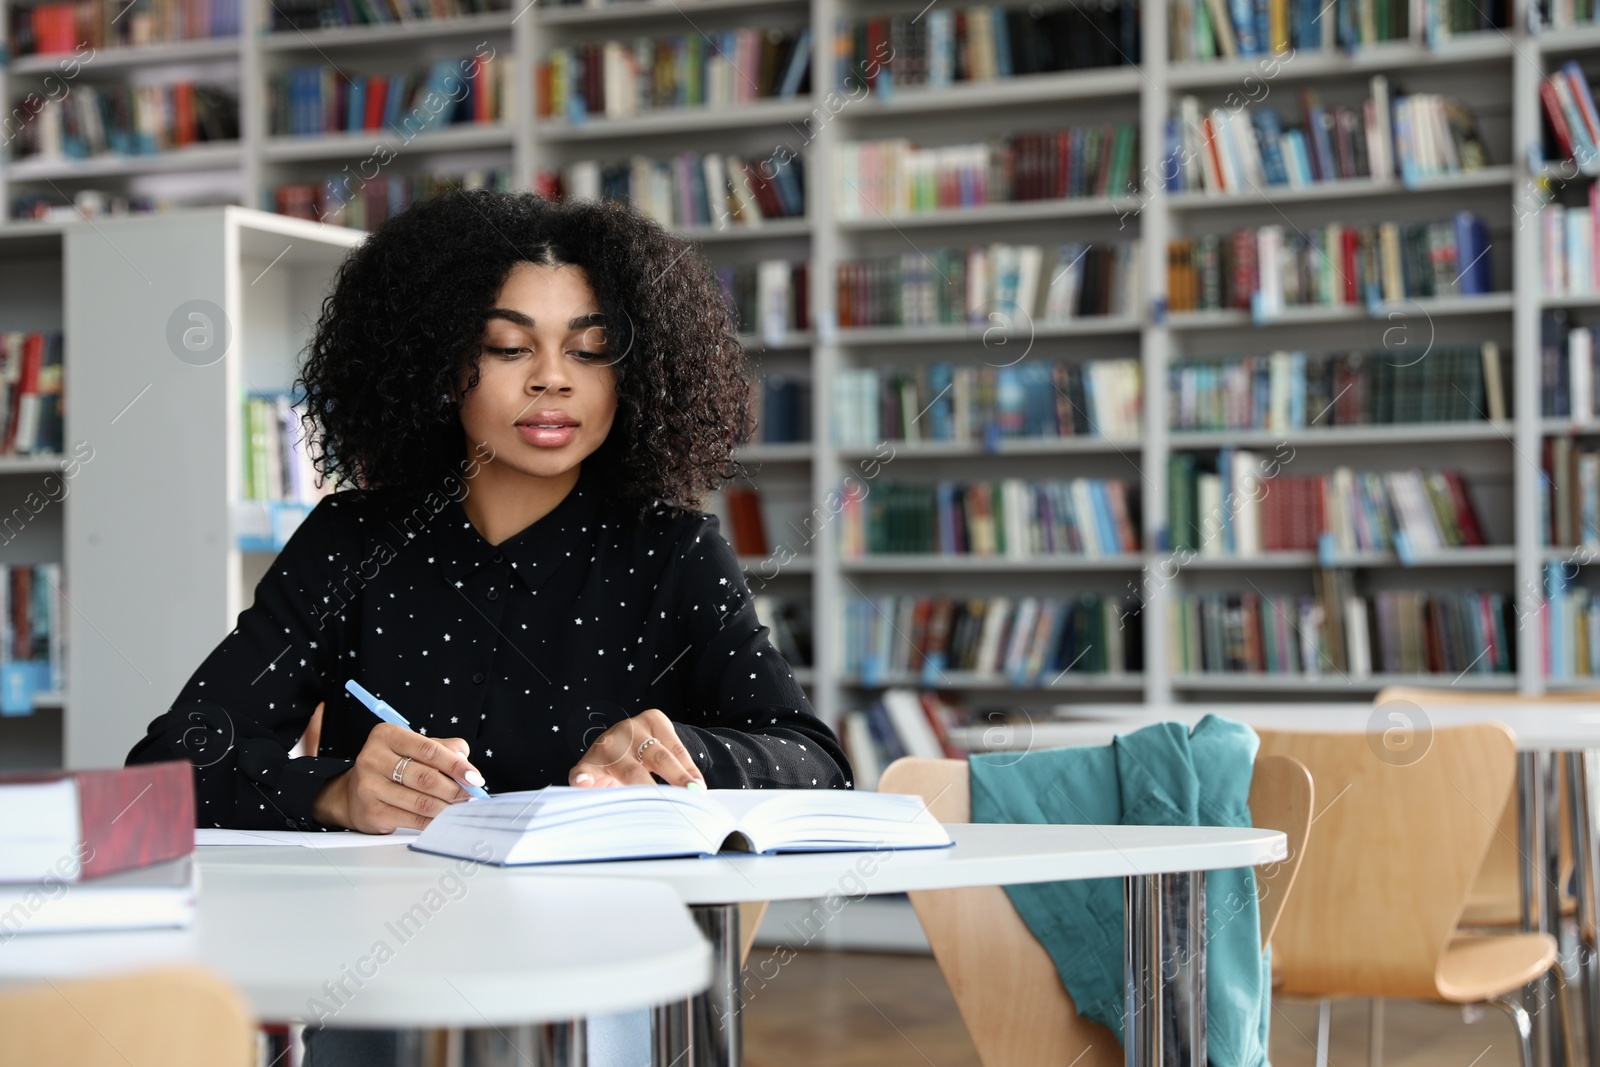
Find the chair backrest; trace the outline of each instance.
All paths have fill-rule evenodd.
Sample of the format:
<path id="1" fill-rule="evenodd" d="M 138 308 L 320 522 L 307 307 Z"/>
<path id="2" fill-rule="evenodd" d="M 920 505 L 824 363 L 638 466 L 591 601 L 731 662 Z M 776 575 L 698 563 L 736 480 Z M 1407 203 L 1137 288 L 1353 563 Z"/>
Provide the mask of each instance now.
<path id="1" fill-rule="evenodd" d="M 1520 864 L 1517 798 L 1514 790 L 1500 815 L 1499 826 L 1471 892 L 1468 908 L 1463 917 L 1463 925 L 1502 926 L 1518 924 L 1521 916 Z M 1501 704 L 1511 697 L 1504 692 L 1392 686 L 1381 689 L 1375 698 L 1376 707 L 1392 701 L 1410 701 L 1420 706 Z M 1558 844 L 1562 886 L 1566 885 L 1573 868 L 1569 807 L 1564 798 L 1559 810 L 1560 836 Z M 1600 703 L 1600 690 L 1549 692 L 1538 697 L 1514 696 L 1517 703 Z M 1566 767 L 1557 767 L 1562 798 L 1566 797 Z"/>
<path id="2" fill-rule="evenodd" d="M 910 897 L 982 1062 L 988 1067 L 1016 1064 L 1075 1063 L 1075 1067 L 1121 1067 L 1124 1052 L 1110 1030 L 1079 1016 L 1048 955 L 999 886 L 913 892 Z M 1270 937 L 1302 863 L 1313 804 L 1311 775 L 1291 758 L 1257 757 L 1249 803 L 1255 825 L 1284 831 L 1289 838 L 1289 857 L 1285 862 L 1257 868 L 1263 937 Z M 942 822 L 970 822 L 971 812 L 970 778 L 965 760 L 900 758 L 882 772 L 879 791 L 921 795 L 928 803 L 930 812 Z"/>
<path id="3" fill-rule="evenodd" d="M 1510 792 L 1515 774 L 1515 745 L 1509 729 L 1497 722 L 1434 729 L 1426 750 L 1397 757 L 1366 733 L 1260 732 L 1262 755 L 1290 755 L 1306 766 L 1314 780 L 1318 806 L 1296 890 L 1283 909 L 1273 941 L 1274 969 L 1285 993 L 1322 997 L 1339 995 L 1439 999 L 1436 969 L 1460 918 Z"/>
<path id="4" fill-rule="evenodd" d="M 59 982 L 0 991 L 0 1067 L 36 1067 L 45 1063 L 77 1067 L 253 1067 L 256 1057 L 256 1031 L 246 1004 L 229 983 L 213 973 L 193 967 L 171 967 L 112 978 Z"/>

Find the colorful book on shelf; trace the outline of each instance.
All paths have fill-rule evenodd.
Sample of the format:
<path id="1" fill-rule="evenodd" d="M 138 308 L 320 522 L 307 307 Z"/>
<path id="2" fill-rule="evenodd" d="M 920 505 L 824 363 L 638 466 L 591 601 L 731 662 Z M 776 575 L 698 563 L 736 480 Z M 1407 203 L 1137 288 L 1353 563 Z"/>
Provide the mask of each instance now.
<path id="1" fill-rule="evenodd" d="M 951 839 L 920 797 L 841 790 L 694 790 L 648 786 L 623 786 L 605 789 L 558 787 L 504 794 L 446 808 L 408 845 L 413 849 L 503 866 L 719 854 L 730 852 L 770 853 L 947 847 Z"/>
<path id="2" fill-rule="evenodd" d="M 964 597 L 895 595 L 847 600 L 841 633 L 844 672 L 868 686 L 903 677 L 918 678 L 921 685 L 949 687 L 955 677 L 972 676 L 1006 680 L 1014 685 L 1055 684 L 1065 677 L 1139 671 L 1142 663 L 1138 603 L 1092 593 L 1063 597 Z"/>
<path id="3" fill-rule="evenodd" d="M 513 64 L 473 55 L 438 59 L 405 73 L 369 74 L 323 66 L 296 66 L 267 76 L 267 103 L 270 132 L 275 135 L 312 136 L 380 129 L 409 137 L 450 124 L 491 122 L 502 118 Z"/>
<path id="4" fill-rule="evenodd" d="M 1275 316 L 1290 307 L 1368 306 L 1417 298 L 1450 298 L 1486 295 L 1494 290 L 1491 249 L 1484 220 L 1464 210 L 1441 222 L 1340 224 L 1336 222 L 1305 229 L 1274 224 L 1234 232 L 1229 239 L 1179 238 L 1168 243 L 1168 278 L 1170 309 L 1177 312 L 1247 307 L 1257 318 Z"/>
<path id="5" fill-rule="evenodd" d="M 1006 203 L 1071 198 L 1123 196 L 1134 193 L 1138 172 L 1138 128 L 1130 123 L 1014 135 L 983 142 L 922 148 L 905 138 L 841 143 L 836 151 L 835 211 L 840 219 L 863 219 Z"/>
<path id="6" fill-rule="evenodd" d="M 1492 341 L 1476 346 L 1439 346 L 1424 359 L 1403 363 L 1387 350 L 1313 354 L 1280 351 L 1266 354 L 1210 360 L 1186 359 L 1170 366 L 1167 375 L 1168 427 L 1175 431 L 1202 431 L 1330 429 L 1349 426 L 1505 420 L 1507 412 L 1499 347 Z"/>
<path id="7" fill-rule="evenodd" d="M 848 496 L 840 513 L 840 554 L 846 557 L 922 553 L 1025 559 L 1079 554 L 1093 558 L 1131 553 L 1139 550 L 1136 495 L 1126 483 L 1116 480 L 1080 478 L 1042 481 L 1006 478 L 991 482 L 877 483 L 866 497 Z"/>
<path id="8" fill-rule="evenodd" d="M 640 37 L 627 42 L 614 40 L 553 49 L 535 71 L 538 116 L 560 120 L 611 119 L 685 108 L 730 108 L 763 99 L 793 99 L 807 92 L 810 57 L 810 31 L 746 28 L 730 31 L 695 32 L 655 38 Z"/>
<path id="9" fill-rule="evenodd" d="M 1142 422 L 1142 372 L 1137 360 L 1029 361 L 1010 366 L 961 366 L 941 361 L 902 368 L 842 368 L 835 372 L 833 392 L 835 439 L 840 445 L 869 446 L 881 441 L 983 443 L 987 448 L 1009 439 L 1044 440 L 1083 436 L 1137 439 Z"/>
<path id="10" fill-rule="evenodd" d="M 765 219 L 802 218 L 806 212 L 805 167 L 802 156 L 744 156 L 685 153 L 665 162 L 636 156 L 626 162 L 606 163 L 590 160 L 571 163 L 558 173 L 545 172 L 538 183 L 541 189 L 560 198 L 609 199 L 629 202 L 667 227 L 724 229 L 741 226 L 758 227 Z"/>
<path id="11" fill-rule="evenodd" d="M 1080 318 L 1133 315 L 1139 307 L 1139 241 L 1100 245 L 1068 244 L 1057 249 L 1054 263 L 1046 270 L 1046 251 L 1042 246 L 997 244 L 958 249 L 930 249 L 884 258 L 840 262 L 835 269 L 836 310 L 840 327 L 974 325 L 1025 338 L 1035 325 L 1063 324 Z"/>
<path id="12" fill-rule="evenodd" d="M 1029 8 L 985 5 L 840 19 L 835 30 L 833 80 L 835 90 L 854 93 L 852 85 L 864 85 L 879 95 L 902 89 L 943 88 L 956 84 L 1064 71 L 1125 66 L 1139 61 L 1138 7 L 1133 2 L 1120 1 L 1092 7 Z"/>

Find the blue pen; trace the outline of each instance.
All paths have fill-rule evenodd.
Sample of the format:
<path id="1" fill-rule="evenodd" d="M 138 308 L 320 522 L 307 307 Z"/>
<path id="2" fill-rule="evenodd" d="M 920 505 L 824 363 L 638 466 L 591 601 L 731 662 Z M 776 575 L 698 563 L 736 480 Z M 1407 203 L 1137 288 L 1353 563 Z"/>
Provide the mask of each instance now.
<path id="1" fill-rule="evenodd" d="M 382 720 L 405 729 L 410 729 L 409 722 L 385 701 L 376 697 L 352 678 L 345 683 L 345 688 L 378 717 Z M 458 784 L 473 797 L 479 799 L 488 799 L 491 795 L 484 789 L 456 779 Z"/>

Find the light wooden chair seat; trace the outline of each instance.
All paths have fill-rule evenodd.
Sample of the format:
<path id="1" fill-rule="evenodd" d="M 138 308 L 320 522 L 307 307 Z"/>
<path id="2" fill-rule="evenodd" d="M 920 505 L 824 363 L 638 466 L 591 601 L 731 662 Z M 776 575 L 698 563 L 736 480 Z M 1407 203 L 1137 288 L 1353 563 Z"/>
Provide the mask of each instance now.
<path id="1" fill-rule="evenodd" d="M 254 1067 L 256 1055 L 255 1027 L 243 999 L 224 979 L 208 971 L 186 966 L 159 969 L 113 978 L 57 982 L 0 991 L 0 1067 Z"/>
<path id="2" fill-rule="evenodd" d="M 1070 1063 L 1077 1067 L 1123 1067 L 1122 1047 L 1108 1028 L 1080 1017 L 1046 949 L 1030 931 L 1001 886 L 910 892 L 914 907 L 984 1067 Z M 1289 859 L 1256 869 L 1263 943 L 1271 937 L 1300 868 L 1311 821 L 1313 790 L 1310 774 L 1293 759 L 1279 757 L 1257 758 L 1248 802 L 1255 826 L 1282 830 L 1289 838 Z M 879 791 L 921 795 L 941 823 L 971 822 L 970 780 L 966 760 L 907 758 L 893 762 L 880 776 Z"/>
<path id="3" fill-rule="evenodd" d="M 1438 964 L 1435 977 L 1440 999 L 1456 1003 L 1479 1003 L 1491 1000 L 1508 990 L 1508 981 L 1513 988 L 1523 986 L 1548 971 L 1557 958 L 1555 942 L 1546 934 L 1485 934 L 1481 935 L 1459 935 L 1451 940 Z"/>

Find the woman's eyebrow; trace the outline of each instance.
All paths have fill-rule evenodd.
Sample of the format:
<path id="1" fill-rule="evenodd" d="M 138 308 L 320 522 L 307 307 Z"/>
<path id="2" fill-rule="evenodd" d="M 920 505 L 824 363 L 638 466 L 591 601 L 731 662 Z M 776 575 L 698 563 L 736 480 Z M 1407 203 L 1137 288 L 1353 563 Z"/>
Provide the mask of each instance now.
<path id="1" fill-rule="evenodd" d="M 569 329 L 575 330 L 593 327 L 604 327 L 606 323 L 603 313 L 596 311 L 574 318 L 568 322 Z"/>
<path id="2" fill-rule="evenodd" d="M 485 314 L 486 320 L 498 318 L 506 320 L 516 325 L 530 329 L 535 327 L 535 321 L 523 313 L 510 309 L 496 307 L 487 310 Z"/>

